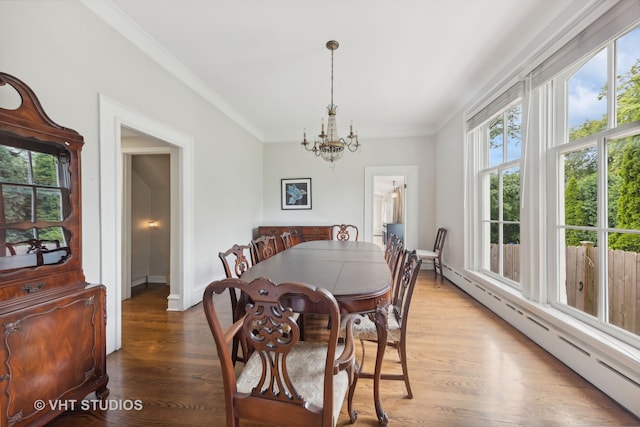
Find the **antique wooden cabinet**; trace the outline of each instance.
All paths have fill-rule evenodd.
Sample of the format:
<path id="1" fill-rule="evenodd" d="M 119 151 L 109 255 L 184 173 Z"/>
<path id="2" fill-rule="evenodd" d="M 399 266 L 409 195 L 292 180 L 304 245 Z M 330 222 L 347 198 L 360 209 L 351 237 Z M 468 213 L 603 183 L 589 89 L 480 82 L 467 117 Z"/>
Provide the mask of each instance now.
<path id="1" fill-rule="evenodd" d="M 34 93 L 28 86 L 13 76 L 0 72 L 0 331 L 3 335 L 0 345 L 0 426 L 43 425 L 93 392 L 102 400 L 108 395 L 106 364 L 106 314 L 105 286 L 86 284 L 81 261 L 81 211 L 80 154 L 84 139 L 76 131 L 57 125 L 46 115 Z"/>
<path id="2" fill-rule="evenodd" d="M 283 232 L 287 231 L 291 233 L 293 242 L 294 245 L 304 241 L 321 240 L 332 240 L 332 226 L 258 226 L 256 237 L 264 235 L 275 236 L 277 245 L 278 252 L 283 250 L 282 242 L 280 236 Z"/>

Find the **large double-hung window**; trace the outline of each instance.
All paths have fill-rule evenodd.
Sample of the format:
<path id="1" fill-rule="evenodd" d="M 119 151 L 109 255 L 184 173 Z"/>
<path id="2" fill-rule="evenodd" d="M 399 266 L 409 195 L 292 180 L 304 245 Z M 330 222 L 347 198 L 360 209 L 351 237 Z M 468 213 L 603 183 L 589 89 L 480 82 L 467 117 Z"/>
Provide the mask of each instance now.
<path id="1" fill-rule="evenodd" d="M 465 267 L 482 283 L 505 287 L 510 292 L 521 291 L 524 298 L 559 310 L 558 317 L 569 316 L 640 349 L 640 2 L 618 2 L 559 49 L 537 64 L 528 64 L 531 70 L 520 77 L 511 77 L 505 90 L 470 112 L 466 121 L 467 149 L 467 193 Z"/>
<path id="2" fill-rule="evenodd" d="M 482 273 L 516 288 L 520 287 L 520 203 L 522 141 L 522 110 L 521 99 L 524 85 L 517 84 L 473 116 L 468 122 L 469 131 L 468 136 L 475 154 L 477 183 L 478 211 L 475 213 L 478 219 L 477 236 L 478 240 L 477 249 L 473 255 L 473 262 Z"/>
<path id="3" fill-rule="evenodd" d="M 550 295 L 551 302 L 561 309 L 622 336 L 628 332 L 640 336 L 640 197 L 640 28 L 635 28 L 611 40 L 603 47 L 593 52 L 590 57 L 574 65 L 553 80 L 555 99 L 562 100 L 551 107 L 555 107 L 556 124 L 553 150 L 557 163 L 556 180 L 557 189 L 556 244 L 559 257 L 557 287 Z"/>
<path id="4" fill-rule="evenodd" d="M 482 236 L 482 269 L 514 285 L 519 284 L 520 204 L 520 174 L 521 142 L 521 125 L 522 109 L 520 104 L 506 108 L 483 127 L 483 145 L 486 152 L 486 167 L 481 171 L 483 184 L 482 193 L 484 208 L 482 214 L 483 231 Z"/>

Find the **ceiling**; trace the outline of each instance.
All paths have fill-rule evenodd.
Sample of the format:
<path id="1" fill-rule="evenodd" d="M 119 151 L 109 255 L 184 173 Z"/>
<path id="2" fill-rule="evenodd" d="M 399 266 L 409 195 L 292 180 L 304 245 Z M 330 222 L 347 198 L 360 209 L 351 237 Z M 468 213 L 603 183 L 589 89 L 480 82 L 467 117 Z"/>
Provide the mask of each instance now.
<path id="1" fill-rule="evenodd" d="M 375 138 L 396 138 L 432 135 L 457 112 L 473 103 L 481 91 L 493 86 L 514 70 L 510 65 L 521 63 L 539 50 L 592 1 L 573 0 L 327 0 L 314 2 L 297 0 L 82 0 L 84 4 L 104 19 L 263 142 L 300 142 L 304 128 L 310 137 L 320 132 L 320 124 L 330 100 L 331 52 L 324 46 L 328 40 L 335 39 L 341 44 L 334 54 L 334 101 L 338 108 L 338 132 L 346 136 L 351 121 L 362 143 Z"/>

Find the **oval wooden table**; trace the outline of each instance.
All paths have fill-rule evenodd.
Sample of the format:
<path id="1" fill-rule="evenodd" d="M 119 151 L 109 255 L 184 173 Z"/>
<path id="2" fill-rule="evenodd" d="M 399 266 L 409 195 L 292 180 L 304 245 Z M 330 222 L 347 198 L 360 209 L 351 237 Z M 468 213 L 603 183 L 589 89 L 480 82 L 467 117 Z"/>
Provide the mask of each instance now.
<path id="1" fill-rule="evenodd" d="M 327 289 L 334 295 L 342 313 L 369 313 L 375 321 L 378 335 L 378 342 L 373 382 L 374 402 L 379 423 L 385 427 L 388 423 L 388 417 L 382 408 L 379 395 L 379 386 L 381 369 L 387 338 L 387 327 L 386 306 L 390 298 L 391 286 L 391 275 L 382 250 L 376 244 L 364 242 L 320 240 L 300 243 L 273 256 L 253 266 L 242 275 L 243 280 L 250 281 L 260 277 L 265 277 L 276 283 L 291 282 L 302 282 Z"/>

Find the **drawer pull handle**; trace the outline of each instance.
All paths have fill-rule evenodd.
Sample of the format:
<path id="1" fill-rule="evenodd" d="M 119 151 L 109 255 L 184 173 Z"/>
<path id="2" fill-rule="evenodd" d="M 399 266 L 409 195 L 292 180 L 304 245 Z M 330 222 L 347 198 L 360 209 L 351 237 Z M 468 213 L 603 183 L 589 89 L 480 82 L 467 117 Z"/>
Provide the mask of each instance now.
<path id="1" fill-rule="evenodd" d="M 35 293 L 41 291 L 45 286 L 45 284 L 41 282 L 37 283 L 35 283 L 26 285 L 21 289 L 25 291 L 25 292 L 31 294 L 31 293 Z"/>

